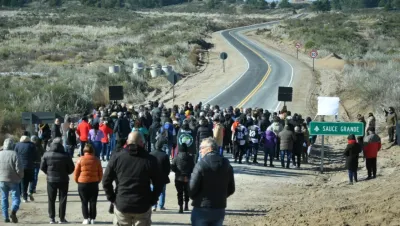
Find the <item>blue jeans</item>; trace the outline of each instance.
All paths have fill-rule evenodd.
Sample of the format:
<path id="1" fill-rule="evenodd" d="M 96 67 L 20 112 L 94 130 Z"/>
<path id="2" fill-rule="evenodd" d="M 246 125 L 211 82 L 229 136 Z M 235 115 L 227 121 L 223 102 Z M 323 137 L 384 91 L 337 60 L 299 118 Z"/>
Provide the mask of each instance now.
<path id="1" fill-rule="evenodd" d="M 166 190 L 166 183 L 163 187 L 162 191 L 159 197 L 158 203 L 158 207 L 161 208 L 163 208 L 165 204 Z M 153 208 L 157 208 L 157 204 L 153 206 Z M 153 190 L 153 185 L 151 185 L 151 190 Z"/>
<path id="2" fill-rule="evenodd" d="M 288 169 L 290 165 L 290 161 L 292 153 L 292 152 L 288 150 L 281 150 L 280 153 L 280 158 L 282 167 L 285 167 L 285 163 L 284 158 L 286 153 L 287 158 L 287 162 L 286 166 Z"/>
<path id="3" fill-rule="evenodd" d="M 257 159 L 257 157 L 259 145 L 258 143 L 251 143 L 249 146 L 249 147 L 246 152 L 246 161 L 250 161 L 249 160 L 252 154 L 254 157 L 254 161 L 253 161 L 254 163 Z"/>
<path id="4" fill-rule="evenodd" d="M 93 146 L 93 147 L 95 150 L 95 156 L 99 158 L 100 158 L 100 156 L 102 149 L 102 143 L 99 141 L 93 141 L 91 142 Z"/>
<path id="5" fill-rule="evenodd" d="M 268 155 L 270 158 L 270 165 L 273 165 L 273 161 L 275 154 L 275 147 L 271 148 L 264 148 L 264 164 L 266 164 L 268 160 Z"/>
<path id="6" fill-rule="evenodd" d="M 101 156 L 103 160 L 106 156 L 108 157 L 107 160 L 109 160 L 109 156 L 106 154 L 108 154 L 109 146 L 110 146 L 109 143 L 102 143 L 102 147 Z"/>
<path id="7" fill-rule="evenodd" d="M 32 194 L 34 193 L 32 192 L 37 190 L 36 189 L 38 181 L 38 175 L 40 171 L 40 167 L 38 165 L 36 168 L 35 166 L 34 172 L 34 176 L 33 181 L 34 182 L 30 183 L 29 193 Z"/>
<path id="8" fill-rule="evenodd" d="M 353 178 L 355 182 L 358 182 L 357 175 L 357 171 L 354 171 L 348 170 L 348 174 L 350 182 L 352 183 L 353 182 Z"/>
<path id="9" fill-rule="evenodd" d="M 192 226 L 222 226 L 225 216 L 225 209 L 218 209 L 204 208 L 200 208 L 194 207 L 191 214 L 191 220 Z"/>
<path id="10" fill-rule="evenodd" d="M 20 202 L 21 204 L 20 194 L 20 190 L 19 183 L 1 182 L 0 181 L 1 198 L 2 214 L 5 219 L 9 219 L 9 211 L 8 213 L 9 205 L 9 204 L 8 200 L 9 196 L 10 191 L 11 193 L 12 204 L 11 211 L 16 212 L 19 210 Z"/>
<path id="11" fill-rule="evenodd" d="M 220 156 L 223 156 L 223 150 L 224 152 L 223 146 L 222 146 L 218 147 L 218 148 Z"/>

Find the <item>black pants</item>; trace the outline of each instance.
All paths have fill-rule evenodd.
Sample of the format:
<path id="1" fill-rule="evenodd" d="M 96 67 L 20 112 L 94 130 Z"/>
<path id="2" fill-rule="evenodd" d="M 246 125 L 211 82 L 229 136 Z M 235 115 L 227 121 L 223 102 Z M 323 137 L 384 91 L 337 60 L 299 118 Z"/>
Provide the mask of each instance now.
<path id="1" fill-rule="evenodd" d="M 80 156 L 83 156 L 83 151 L 85 146 L 87 142 L 83 141 L 80 141 Z"/>
<path id="2" fill-rule="evenodd" d="M 293 165 L 297 165 L 295 166 L 299 167 L 301 166 L 301 153 L 294 153 L 293 151 L 292 155 L 292 159 Z M 297 162 L 296 160 L 297 157 Z"/>
<path id="3" fill-rule="evenodd" d="M 369 178 L 374 177 L 374 178 L 376 177 L 377 165 L 377 158 L 367 158 L 366 161 L 366 167 L 368 172 L 368 176 Z"/>
<path id="4" fill-rule="evenodd" d="M 246 152 L 246 145 L 236 145 L 235 156 L 235 160 L 236 162 L 239 157 L 239 163 L 241 163 L 244 155 Z"/>
<path id="5" fill-rule="evenodd" d="M 277 139 L 277 143 L 275 147 L 275 154 L 276 160 L 277 158 L 279 161 L 280 156 L 280 139 Z"/>
<path id="6" fill-rule="evenodd" d="M 389 140 L 389 142 L 393 142 L 394 141 L 394 137 L 395 127 L 390 127 L 386 130 L 388 130 Z"/>
<path id="7" fill-rule="evenodd" d="M 55 217 L 55 204 L 57 196 L 57 191 L 59 194 L 59 217 L 61 220 L 65 219 L 67 200 L 67 199 L 69 184 L 68 182 L 49 182 L 47 183 L 48 203 L 48 207 L 49 217 L 52 219 L 56 218 Z"/>
<path id="8" fill-rule="evenodd" d="M 95 183 L 78 183 L 78 190 L 81 201 L 82 207 L 82 212 L 84 219 L 96 219 L 97 212 L 97 208 L 96 208 L 99 190 L 98 182 L 93 182 Z"/>
<path id="9" fill-rule="evenodd" d="M 175 180 L 175 186 L 177 191 L 178 205 L 180 206 L 184 205 L 183 204 L 185 200 L 185 204 L 189 202 L 189 183 L 187 182 L 179 181 Z"/>
<path id="10" fill-rule="evenodd" d="M 21 181 L 21 193 L 24 199 L 26 200 L 28 197 L 28 193 L 29 184 L 32 184 L 34 181 L 34 169 L 24 169 L 24 176 L 22 180 Z"/>

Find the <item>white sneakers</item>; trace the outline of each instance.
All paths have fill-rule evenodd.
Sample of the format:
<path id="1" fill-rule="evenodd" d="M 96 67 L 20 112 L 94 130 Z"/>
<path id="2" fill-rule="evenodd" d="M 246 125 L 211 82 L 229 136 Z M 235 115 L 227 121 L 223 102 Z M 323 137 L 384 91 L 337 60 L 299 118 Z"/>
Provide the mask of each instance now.
<path id="1" fill-rule="evenodd" d="M 83 223 L 81 224 L 86 225 L 93 224 L 91 225 L 95 224 L 95 220 L 91 219 L 93 220 L 88 219 L 84 219 Z"/>

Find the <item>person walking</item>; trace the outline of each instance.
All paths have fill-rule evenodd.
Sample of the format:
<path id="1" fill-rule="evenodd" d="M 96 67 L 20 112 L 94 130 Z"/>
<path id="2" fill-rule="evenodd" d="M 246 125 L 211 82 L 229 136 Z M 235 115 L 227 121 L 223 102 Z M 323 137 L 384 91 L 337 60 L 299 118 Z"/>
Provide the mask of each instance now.
<path id="1" fill-rule="evenodd" d="M 50 146 L 50 150 L 46 152 L 43 156 L 41 164 L 41 170 L 46 174 L 47 178 L 48 207 L 48 211 L 50 219 L 50 224 L 55 224 L 55 204 L 57 196 L 57 193 L 59 193 L 59 217 L 60 219 L 59 224 L 68 223 L 66 219 L 66 213 L 67 199 L 69 183 L 69 175 L 74 172 L 74 164 L 69 154 L 65 153 L 62 143 L 61 144 L 62 140 L 60 138 L 56 138 Z"/>
<path id="2" fill-rule="evenodd" d="M 275 157 L 278 161 L 280 158 L 280 139 L 278 135 L 282 131 L 284 127 L 282 125 L 280 121 L 281 121 L 279 117 L 277 115 L 275 118 L 274 116 L 273 123 L 266 129 L 272 131 L 273 131 L 277 137 L 277 143 L 275 147 Z"/>
<path id="3" fill-rule="evenodd" d="M 86 225 L 89 224 L 94 224 L 97 214 L 97 202 L 99 190 L 99 182 L 101 182 L 103 176 L 103 172 L 101 163 L 99 159 L 94 156 L 95 151 L 91 144 L 87 144 L 84 148 L 84 155 L 80 157 L 76 164 L 74 174 L 74 179 L 78 186 L 78 190 L 82 206 L 82 212 L 84 220 L 82 224 Z"/>
<path id="4" fill-rule="evenodd" d="M 125 117 L 124 117 L 122 112 L 118 112 L 117 117 L 118 115 L 118 118 L 115 123 L 113 130 L 113 131 L 116 135 L 116 140 L 123 139 L 127 139 L 131 129 L 129 120 Z"/>
<path id="5" fill-rule="evenodd" d="M 366 159 L 366 166 L 368 173 L 368 175 L 367 180 L 371 179 L 376 178 L 377 166 L 377 156 L 382 146 L 381 143 L 381 139 L 375 132 L 375 128 L 373 127 L 368 130 L 368 135 L 365 137 L 364 142 L 364 155 Z"/>
<path id="6" fill-rule="evenodd" d="M 153 115 L 153 122 L 149 129 L 149 133 L 150 141 L 151 144 L 150 149 L 151 151 L 155 149 L 155 145 L 157 140 L 156 141 L 158 130 L 159 132 L 161 127 L 162 127 L 161 123 L 161 119 L 158 117 L 154 117 Z"/>
<path id="7" fill-rule="evenodd" d="M 296 141 L 296 137 L 294 133 L 294 132 L 291 131 L 289 126 L 287 125 L 286 125 L 283 130 L 284 131 L 280 132 L 278 136 L 280 141 L 280 156 L 281 164 L 282 168 L 285 168 L 285 163 L 284 158 L 286 154 L 287 157 L 286 168 L 290 169 L 290 161 L 292 153 L 293 147 L 294 142 Z"/>
<path id="8" fill-rule="evenodd" d="M 260 142 L 264 144 L 264 166 L 267 166 L 268 155 L 270 157 L 269 161 L 270 163 L 270 167 L 276 167 L 273 165 L 273 161 L 275 156 L 275 147 L 277 144 L 277 137 L 274 132 L 270 130 L 266 130 L 263 134 L 262 141 Z"/>
<path id="9" fill-rule="evenodd" d="M 36 136 L 32 136 L 31 138 L 31 142 L 35 145 L 37 153 L 37 156 L 35 161 L 34 172 L 33 182 L 31 183 L 30 184 L 29 190 L 29 194 L 33 194 L 36 193 L 36 189 L 38 181 L 38 175 L 39 175 L 41 159 L 45 152 L 45 151 L 41 143 L 41 140 Z"/>
<path id="10" fill-rule="evenodd" d="M 24 168 L 24 177 L 21 182 L 21 192 L 23 197 L 23 201 L 24 203 L 28 202 L 28 189 L 30 184 L 34 182 L 34 175 L 35 163 L 37 160 L 38 153 L 37 152 L 35 144 L 32 143 L 29 137 L 25 136 L 21 136 L 20 142 L 15 145 L 15 150 L 16 152 L 19 156 L 21 160 L 23 168 Z M 33 194 L 29 194 L 29 197 L 30 201 L 34 201 L 34 199 Z"/>
<path id="11" fill-rule="evenodd" d="M 223 156 L 223 144 L 224 132 L 224 128 L 222 124 L 220 123 L 220 119 L 218 115 L 216 115 L 213 120 L 214 121 L 213 132 L 213 137 L 216 141 L 218 146 L 218 150 L 219 150 L 221 156 Z"/>
<path id="12" fill-rule="evenodd" d="M 51 129 L 51 137 L 53 140 L 58 137 L 61 138 L 62 136 L 61 123 L 59 118 L 56 118 L 54 123 Z"/>
<path id="13" fill-rule="evenodd" d="M 348 136 L 348 143 L 346 148 L 344 152 L 344 154 L 346 157 L 346 168 L 348 169 L 349 183 L 351 185 L 353 185 L 353 181 L 358 183 L 357 175 L 359 154 L 360 154 L 362 150 L 361 145 L 357 143 L 355 135 L 352 134 Z"/>
<path id="14" fill-rule="evenodd" d="M 305 140 L 305 136 L 303 132 L 301 130 L 299 126 L 296 126 L 294 130 L 295 130 L 295 134 L 296 138 L 293 145 L 293 153 L 292 158 L 293 166 L 298 168 L 299 169 L 301 165 L 301 155 L 304 149 Z"/>
<path id="15" fill-rule="evenodd" d="M 83 156 L 83 150 L 85 146 L 88 141 L 89 132 L 91 128 L 90 124 L 88 123 L 88 119 L 85 115 L 82 119 L 81 123 L 79 124 L 77 128 L 76 133 L 78 135 L 80 142 L 80 152 L 78 156 Z"/>
<path id="16" fill-rule="evenodd" d="M 127 141 L 127 145 L 123 150 L 114 153 L 109 162 L 105 171 L 103 179 L 103 187 L 108 201 L 114 204 L 114 226 L 129 226 L 133 225 L 140 226 L 151 226 L 151 207 L 156 204 L 163 187 L 163 180 L 155 157 L 151 155 L 138 143 L 143 142 L 139 133 L 130 133 Z M 116 181 L 116 190 L 114 190 L 113 182 Z M 150 184 L 154 185 L 151 191 Z"/>
<path id="17" fill-rule="evenodd" d="M 253 121 L 250 121 L 248 125 L 249 137 L 249 148 L 248 146 L 247 152 L 246 163 L 249 163 L 249 159 L 252 154 L 253 156 L 253 164 L 258 164 L 257 158 L 258 154 L 259 147 L 259 143 L 262 134 L 259 126 L 258 125 L 253 123 Z"/>
<path id="18" fill-rule="evenodd" d="M 100 159 L 100 155 L 102 150 L 102 140 L 105 136 L 103 132 L 100 130 L 98 122 L 93 125 L 93 127 L 89 132 L 89 134 L 88 138 L 90 142 L 95 150 L 95 156 Z"/>
<path id="19" fill-rule="evenodd" d="M 175 172 L 175 185 L 177 192 L 178 201 L 179 209 L 179 213 L 183 213 L 183 211 L 189 211 L 188 203 L 190 198 L 189 195 L 189 183 L 195 164 L 192 154 L 188 150 L 187 146 L 184 142 L 179 148 L 178 155 L 173 159 L 171 167 L 172 171 Z M 183 209 L 183 204 L 185 205 Z"/>
<path id="20" fill-rule="evenodd" d="M 101 140 L 102 146 L 101 157 L 102 161 L 109 161 L 110 155 L 111 154 L 110 149 L 110 142 L 113 131 L 109 126 L 107 121 L 102 118 L 101 122 L 102 122 L 99 129 L 103 132 L 104 136 Z"/>
<path id="21" fill-rule="evenodd" d="M 1 202 L 2 214 L 5 223 L 13 222 L 14 223 L 18 223 L 17 212 L 18 212 L 21 200 L 20 199 L 20 188 L 19 186 L 21 181 L 24 176 L 24 170 L 22 162 L 19 156 L 14 150 L 14 146 L 15 144 L 13 138 L 7 138 L 3 144 L 3 150 L 0 151 L 0 180 Z M 12 203 L 11 210 L 11 216 L 9 213 L 9 195 L 11 192 L 11 199 Z"/>
<path id="22" fill-rule="evenodd" d="M 51 139 L 51 132 L 50 128 L 48 124 L 39 124 L 39 129 L 38 134 L 39 140 L 40 138 L 43 142 L 43 147 L 46 151 L 47 149 L 49 140 Z"/>
<path id="23" fill-rule="evenodd" d="M 234 122 L 230 114 L 226 113 L 224 117 L 225 117 L 225 120 L 223 124 L 224 128 L 224 150 L 226 150 L 226 153 L 233 153 L 232 135 L 232 130 L 231 130 L 233 122 Z"/>
<path id="24" fill-rule="evenodd" d="M 201 156 L 199 153 L 200 149 L 199 148 L 201 143 L 203 139 L 214 136 L 213 135 L 212 132 L 209 128 L 208 126 L 208 122 L 205 118 L 201 118 L 199 122 L 200 126 L 197 131 L 196 140 L 196 145 L 198 148 L 196 154 L 196 163 L 200 158 L 201 160 Z"/>
<path id="25" fill-rule="evenodd" d="M 165 210 L 166 189 L 167 184 L 171 183 L 170 182 L 169 176 L 171 169 L 171 167 L 169 157 L 163 150 L 164 142 L 160 140 L 156 142 L 156 146 L 154 150 L 149 154 L 153 156 L 157 159 L 158 166 L 160 170 L 161 174 L 161 178 L 163 186 L 162 191 L 159 197 L 159 199 L 158 206 L 160 210 Z M 157 204 L 153 206 L 153 211 L 157 211 Z"/>
<path id="26" fill-rule="evenodd" d="M 69 154 L 72 159 L 74 157 L 74 153 L 75 149 L 77 146 L 77 139 L 75 127 L 73 123 L 70 123 L 69 128 L 66 133 L 67 139 L 66 141 L 67 151 Z"/>
<path id="27" fill-rule="evenodd" d="M 202 226 L 206 225 L 211 226 L 222 226 L 225 216 L 225 210 L 227 202 L 227 198 L 235 193 L 235 185 L 233 169 L 229 162 L 229 160 L 219 155 L 218 150 L 218 146 L 216 142 L 213 138 L 206 138 L 201 142 L 200 149 L 202 158 L 196 165 L 190 178 L 189 191 L 190 198 L 193 200 L 192 204 L 193 208 L 191 216 L 191 222 L 193 226 Z"/>
<path id="28" fill-rule="evenodd" d="M 386 128 L 388 132 L 389 138 L 389 142 L 394 142 L 395 136 L 395 130 L 397 123 L 397 116 L 393 107 L 389 107 L 389 110 L 387 111 L 384 109 L 386 120 Z"/>
<path id="29" fill-rule="evenodd" d="M 67 135 L 69 128 L 70 130 L 70 124 L 72 124 L 72 121 L 70 117 L 68 116 L 70 115 L 65 115 L 64 121 L 65 122 L 61 124 L 61 129 L 63 142 L 64 148 L 67 152 L 68 151 L 67 142 L 68 137 L 67 139 L 67 137 L 68 133 Z"/>
<path id="30" fill-rule="evenodd" d="M 188 119 L 185 119 L 183 122 L 181 127 L 178 132 L 177 137 L 178 152 L 183 149 L 183 145 L 186 145 L 187 152 L 192 155 L 194 156 L 196 153 L 195 137 L 195 133 L 190 127 Z"/>

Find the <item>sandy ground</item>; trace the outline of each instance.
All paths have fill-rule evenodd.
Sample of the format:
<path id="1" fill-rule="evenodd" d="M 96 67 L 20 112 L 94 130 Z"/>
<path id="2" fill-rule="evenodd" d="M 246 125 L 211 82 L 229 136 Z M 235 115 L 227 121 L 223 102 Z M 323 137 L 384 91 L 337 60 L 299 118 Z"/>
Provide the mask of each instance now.
<path id="1" fill-rule="evenodd" d="M 247 65 L 244 59 L 236 49 L 234 49 L 218 32 L 212 34 L 212 38 L 208 41 L 214 44 L 214 48 L 209 51 L 208 57 L 206 53 L 204 61 L 210 62 L 200 69 L 203 71 L 188 76 L 179 81 L 175 87 L 175 104 L 183 104 L 187 101 L 197 104 L 200 100 L 204 102 L 222 91 L 226 86 L 234 81 L 238 77 L 247 70 Z M 164 78 L 159 78 L 159 81 L 150 81 L 153 82 L 159 82 L 158 87 L 163 83 L 164 85 L 160 93 L 153 93 L 146 99 L 151 100 L 158 99 L 163 101 L 168 106 L 172 106 L 172 89 L 170 84 L 168 84 Z M 223 66 L 220 57 L 220 52 L 225 52 L 228 54 L 228 58 L 225 62 L 225 73 L 223 73 Z"/>

